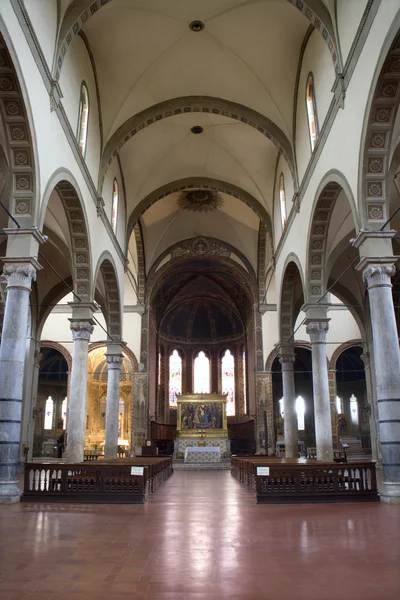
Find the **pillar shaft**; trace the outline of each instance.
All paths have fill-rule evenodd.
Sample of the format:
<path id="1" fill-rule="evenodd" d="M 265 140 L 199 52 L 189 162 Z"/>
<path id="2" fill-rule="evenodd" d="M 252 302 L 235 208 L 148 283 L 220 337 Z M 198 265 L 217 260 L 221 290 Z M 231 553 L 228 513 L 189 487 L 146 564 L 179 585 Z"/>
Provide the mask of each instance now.
<path id="1" fill-rule="evenodd" d="M 92 320 L 79 320 L 71 319 L 71 327 L 73 338 L 73 355 L 70 384 L 69 410 L 68 413 L 68 428 L 66 458 L 67 462 L 82 462 L 84 458 L 84 446 L 86 411 L 87 381 L 88 363 L 88 346 L 93 329 L 93 325 Z"/>
<path id="2" fill-rule="evenodd" d="M 113 354 L 108 352 L 107 355 L 108 380 L 106 406 L 106 420 L 105 443 L 105 459 L 113 459 L 117 457 L 118 436 L 119 412 L 119 406 L 120 374 L 123 359 L 122 354 Z"/>
<path id="3" fill-rule="evenodd" d="M 400 356 L 398 335 L 393 302 L 391 279 L 395 272 L 393 259 L 375 261 L 371 259 L 364 259 L 363 280 L 367 282 L 370 305 L 371 321 L 373 336 L 373 343 L 380 438 L 382 453 L 382 464 L 384 472 L 384 482 L 381 494 L 381 500 L 391 503 L 400 503 Z"/>
<path id="4" fill-rule="evenodd" d="M 7 294 L 0 354 L 0 427 L 1 432 L 0 445 L 0 503 L 10 503 L 19 501 L 20 492 L 18 486 L 18 478 L 17 471 L 19 456 L 19 452 L 22 406 L 25 356 L 29 303 L 29 298 L 32 280 L 36 280 L 36 271 L 39 265 L 33 258 L 14 262 L 6 262 L 3 273 L 7 280 Z"/>
<path id="5" fill-rule="evenodd" d="M 307 332 L 310 336 L 312 351 L 313 391 L 317 460 L 326 461 L 333 461 L 333 446 L 331 422 L 329 387 L 326 351 L 326 335 L 329 327 L 327 319 L 306 319 Z"/>
<path id="6" fill-rule="evenodd" d="M 296 408 L 295 386 L 294 377 L 294 367 L 295 355 L 291 354 L 281 354 L 280 359 L 282 367 L 282 375 L 284 406 L 284 425 L 285 447 L 285 458 L 298 458 L 298 428 Z"/>

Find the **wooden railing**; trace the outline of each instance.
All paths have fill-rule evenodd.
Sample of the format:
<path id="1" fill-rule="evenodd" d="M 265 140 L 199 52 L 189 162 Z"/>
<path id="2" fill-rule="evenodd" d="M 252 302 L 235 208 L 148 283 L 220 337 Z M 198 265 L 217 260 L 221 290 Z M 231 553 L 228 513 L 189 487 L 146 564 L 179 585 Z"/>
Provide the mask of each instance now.
<path id="1" fill-rule="evenodd" d="M 272 459 L 268 457 L 231 457 L 232 474 L 242 483 L 256 492 L 257 503 L 293 503 L 328 502 L 379 501 L 376 479 L 375 464 L 371 462 L 364 462 L 347 464 L 327 463 L 297 459 Z M 269 472 L 261 475 L 258 467 L 267 467 Z"/>
<path id="2" fill-rule="evenodd" d="M 155 492 L 173 473 L 172 459 L 146 458 L 136 458 L 111 461 L 98 461 L 87 463 L 74 464 L 58 463 L 27 463 L 25 467 L 24 488 L 20 501 L 31 502 L 35 501 L 85 503 L 145 503 L 151 494 Z M 143 467 L 143 474 L 131 474 L 131 467 Z"/>

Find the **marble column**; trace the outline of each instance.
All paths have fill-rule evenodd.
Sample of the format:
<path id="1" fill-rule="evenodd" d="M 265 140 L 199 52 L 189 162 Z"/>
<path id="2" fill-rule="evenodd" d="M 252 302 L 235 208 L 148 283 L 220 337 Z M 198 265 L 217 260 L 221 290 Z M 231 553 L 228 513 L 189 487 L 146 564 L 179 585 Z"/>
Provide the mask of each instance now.
<path id="1" fill-rule="evenodd" d="M 296 408 L 295 404 L 296 402 L 295 392 L 294 371 L 295 354 L 293 349 L 288 349 L 282 348 L 282 352 L 279 359 L 282 366 L 282 376 L 284 407 L 284 426 L 285 448 L 285 458 L 298 458 L 298 428 Z"/>
<path id="2" fill-rule="evenodd" d="M 0 503 L 11 503 L 18 502 L 20 497 L 17 471 L 19 454 L 25 357 L 29 302 L 32 282 L 36 279 L 36 271 L 41 268 L 35 258 L 2 258 L 5 263 L 3 273 L 7 281 L 7 294 L 0 354 L 0 484 Z"/>
<path id="3" fill-rule="evenodd" d="M 310 318 L 305 320 L 307 333 L 309 334 L 312 348 L 313 394 L 314 406 L 315 428 L 317 455 L 317 460 L 326 461 L 333 461 L 333 446 L 330 401 L 327 363 L 326 346 L 326 335 L 329 328 L 329 319 L 314 319 Z"/>
<path id="4" fill-rule="evenodd" d="M 70 380 L 70 390 L 68 416 L 67 439 L 67 445 L 65 454 L 66 462 L 76 463 L 83 462 L 84 456 L 84 445 L 86 418 L 87 381 L 88 367 L 88 347 L 91 335 L 94 329 L 92 317 L 94 312 L 97 307 L 91 303 L 85 303 L 70 303 L 73 309 L 73 316 L 70 320 L 73 339 L 73 349 L 72 364 Z"/>
<path id="5" fill-rule="evenodd" d="M 383 487 L 381 491 L 381 500 L 388 503 L 400 504 L 400 360 L 399 341 L 393 302 L 391 278 L 395 273 L 395 256 L 381 259 L 365 258 L 361 261 L 359 268 L 362 272 L 363 279 L 367 284 L 370 304 L 371 322 L 372 327 L 376 385 L 382 462 L 384 477 Z"/>
<path id="6" fill-rule="evenodd" d="M 120 374 L 123 358 L 121 351 L 121 345 L 117 344 L 108 345 L 106 357 L 107 361 L 108 382 L 107 387 L 106 412 L 105 447 L 105 459 L 113 459 L 117 457 L 118 436 L 119 406 L 120 390 Z"/>

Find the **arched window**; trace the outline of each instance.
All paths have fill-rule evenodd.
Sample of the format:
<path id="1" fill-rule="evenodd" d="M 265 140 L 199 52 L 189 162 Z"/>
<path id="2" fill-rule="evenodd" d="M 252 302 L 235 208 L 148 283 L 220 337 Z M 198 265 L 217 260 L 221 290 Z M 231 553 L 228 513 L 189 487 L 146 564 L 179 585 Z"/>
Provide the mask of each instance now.
<path id="1" fill-rule="evenodd" d="M 295 406 L 297 415 L 298 425 L 298 430 L 304 430 L 305 428 L 305 421 L 304 417 L 305 413 L 305 406 L 304 399 L 300 396 L 298 396 L 296 400 L 296 404 Z"/>
<path id="2" fill-rule="evenodd" d="M 350 398 L 350 405 L 351 421 L 353 425 L 357 426 L 359 425 L 358 410 L 358 404 L 357 399 L 353 393 Z"/>
<path id="3" fill-rule="evenodd" d="M 119 400 L 119 405 L 118 426 L 118 437 L 120 440 L 123 436 L 124 428 L 124 401 L 121 397 Z"/>
<path id="4" fill-rule="evenodd" d="M 46 401 L 45 408 L 44 430 L 52 430 L 53 428 L 53 422 L 54 406 L 54 402 L 51 396 L 50 395 Z"/>
<path id="5" fill-rule="evenodd" d="M 176 394 L 180 394 L 182 390 L 182 360 L 177 351 L 178 350 L 174 350 L 170 356 L 169 363 L 169 406 L 177 406 Z"/>
<path id="6" fill-rule="evenodd" d="M 61 415 L 63 422 L 63 428 L 65 431 L 67 424 L 67 398 L 66 396 L 62 403 L 61 408 Z"/>
<path id="7" fill-rule="evenodd" d="M 235 415 L 235 389 L 234 366 L 234 357 L 231 353 L 230 350 L 226 350 L 222 358 L 221 364 L 222 376 L 222 394 L 228 394 L 227 397 L 226 412 L 227 416 L 231 416 Z"/>
<path id="8" fill-rule="evenodd" d="M 203 351 L 200 351 L 194 361 L 194 393 L 210 393 L 210 362 L 208 358 Z"/>
<path id="9" fill-rule="evenodd" d="M 280 204 L 281 218 L 282 228 L 284 229 L 286 225 L 287 219 L 286 199 L 285 192 L 284 178 L 283 173 L 281 173 L 280 180 Z"/>
<path id="10" fill-rule="evenodd" d="M 112 206 L 112 209 L 111 222 L 114 233 L 116 232 L 117 227 L 118 205 L 119 198 L 118 183 L 116 179 L 114 179 L 113 184 Z"/>
<path id="11" fill-rule="evenodd" d="M 342 413 L 342 402 L 340 397 L 338 396 L 336 396 L 336 405 L 337 413 L 340 414 Z"/>
<path id="12" fill-rule="evenodd" d="M 295 406 L 296 414 L 297 414 L 298 430 L 305 430 L 305 406 L 304 399 L 299 395 L 296 400 Z M 279 409 L 281 417 L 284 418 L 284 398 L 279 399 Z"/>
<path id="13" fill-rule="evenodd" d="M 79 149 L 82 155 L 85 156 L 87 137 L 88 126 L 89 112 L 89 97 L 87 88 L 85 83 L 82 83 L 81 87 L 80 100 L 79 110 L 78 127 L 78 139 Z"/>
<path id="14" fill-rule="evenodd" d="M 246 355 L 244 350 L 243 353 L 242 357 L 243 371 L 243 383 L 244 403 L 244 414 L 247 414 L 248 409 L 247 406 L 247 397 L 246 378 L 247 380 L 246 373 Z"/>
<path id="15" fill-rule="evenodd" d="M 312 151 L 314 150 L 319 133 L 318 124 L 316 104 L 315 97 L 315 93 L 314 82 L 312 74 L 310 74 L 307 81 L 306 92 L 306 103 L 309 132 L 311 147 Z"/>

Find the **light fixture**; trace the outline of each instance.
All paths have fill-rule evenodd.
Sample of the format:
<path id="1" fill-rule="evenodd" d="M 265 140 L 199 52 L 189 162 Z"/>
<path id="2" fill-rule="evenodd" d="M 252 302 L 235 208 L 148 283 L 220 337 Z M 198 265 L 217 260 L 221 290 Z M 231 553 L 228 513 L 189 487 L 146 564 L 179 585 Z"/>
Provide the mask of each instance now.
<path id="1" fill-rule="evenodd" d="M 204 28 L 204 24 L 202 21 L 198 20 L 195 20 L 191 22 L 189 26 L 192 31 L 195 32 L 199 32 L 203 30 Z"/>

